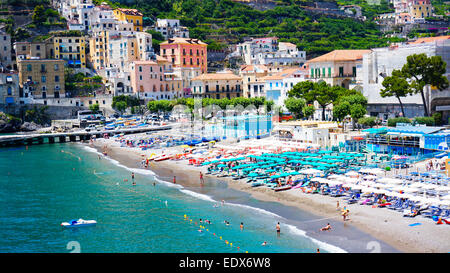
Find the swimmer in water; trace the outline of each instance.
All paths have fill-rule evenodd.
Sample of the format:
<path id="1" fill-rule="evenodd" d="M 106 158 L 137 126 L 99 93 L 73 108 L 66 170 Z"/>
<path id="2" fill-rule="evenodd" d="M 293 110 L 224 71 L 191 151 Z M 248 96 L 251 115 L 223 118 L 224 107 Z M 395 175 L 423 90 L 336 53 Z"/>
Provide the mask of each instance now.
<path id="1" fill-rule="evenodd" d="M 267 242 L 265 241 L 260 245 L 265 246 L 267 245 Z"/>
<path id="2" fill-rule="evenodd" d="M 231 224 L 229 222 L 225 220 L 224 222 L 226 226 L 227 224 L 227 226 Z"/>

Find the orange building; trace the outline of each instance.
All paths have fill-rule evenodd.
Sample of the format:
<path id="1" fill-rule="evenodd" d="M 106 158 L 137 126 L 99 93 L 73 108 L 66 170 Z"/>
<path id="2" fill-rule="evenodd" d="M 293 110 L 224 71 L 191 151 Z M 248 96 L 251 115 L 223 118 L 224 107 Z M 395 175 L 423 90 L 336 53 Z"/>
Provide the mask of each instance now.
<path id="1" fill-rule="evenodd" d="M 198 39 L 188 38 L 172 38 L 160 44 L 160 55 L 168 60 L 172 63 L 173 67 L 192 68 L 200 68 L 202 73 L 207 73 L 207 44 L 203 42 Z"/>

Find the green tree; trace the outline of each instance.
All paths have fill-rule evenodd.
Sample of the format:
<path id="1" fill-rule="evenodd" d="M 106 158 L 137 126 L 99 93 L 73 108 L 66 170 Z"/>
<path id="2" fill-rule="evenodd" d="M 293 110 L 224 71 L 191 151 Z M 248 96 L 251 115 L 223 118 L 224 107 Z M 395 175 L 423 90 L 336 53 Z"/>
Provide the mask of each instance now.
<path id="1" fill-rule="evenodd" d="M 376 124 L 376 118 L 374 117 L 363 117 L 358 119 L 358 123 L 364 126 L 371 127 L 375 126 Z"/>
<path id="2" fill-rule="evenodd" d="M 359 104 L 352 104 L 350 107 L 350 114 L 352 118 L 353 122 L 354 125 L 360 118 L 364 117 L 364 116 L 367 112 L 366 108 L 363 105 Z"/>
<path id="3" fill-rule="evenodd" d="M 303 115 L 305 118 L 309 118 L 310 116 L 314 115 L 314 114 L 316 110 L 314 106 L 312 105 L 308 105 L 303 108 Z"/>
<path id="4" fill-rule="evenodd" d="M 291 98 L 287 98 L 284 103 L 286 108 L 292 113 L 294 114 L 294 115 L 297 119 L 303 117 L 304 115 L 303 109 L 305 108 L 306 104 L 304 99 L 295 98 L 293 97 L 289 97 Z"/>
<path id="5" fill-rule="evenodd" d="M 333 107 L 333 117 L 337 119 L 338 121 L 342 121 L 346 117 L 352 113 L 350 112 L 351 106 L 349 102 L 348 101 L 344 101 L 338 104 Z"/>
<path id="6" fill-rule="evenodd" d="M 46 20 L 47 19 L 45 9 L 43 5 L 39 5 L 35 7 L 32 14 L 32 19 L 34 23 L 39 25 L 44 23 Z"/>
<path id="7" fill-rule="evenodd" d="M 121 115 L 124 113 L 127 108 L 127 105 L 125 101 L 119 101 L 116 103 L 115 104 L 113 108 L 118 111 L 119 111 Z"/>
<path id="8" fill-rule="evenodd" d="M 95 104 L 91 104 L 89 107 L 89 108 L 92 112 L 97 113 L 99 110 L 99 104 L 97 103 Z"/>
<path id="9" fill-rule="evenodd" d="M 402 100 L 401 102 L 401 97 L 405 97 L 413 92 L 409 84 L 402 74 L 401 70 L 393 70 L 392 76 L 385 77 L 382 83 L 384 89 L 380 89 L 380 96 L 384 98 L 385 97 L 391 97 L 393 96 L 397 98 L 401 108 L 403 118 L 405 115 Z"/>
<path id="10" fill-rule="evenodd" d="M 303 98 L 307 103 L 311 104 L 317 101 L 322 109 L 322 120 L 325 120 L 325 113 L 326 107 L 334 102 L 336 102 L 339 97 L 350 92 L 350 90 L 337 86 L 329 86 L 326 82 L 322 81 L 318 83 L 313 82 L 309 81 L 304 81 L 297 84 L 288 92 L 288 96 L 291 97 Z"/>
<path id="11" fill-rule="evenodd" d="M 444 74 L 446 73 L 446 63 L 443 61 L 441 56 L 433 56 L 429 57 L 424 53 L 421 54 L 414 54 L 407 57 L 407 63 L 403 66 L 401 71 L 404 77 L 411 81 L 410 85 L 414 93 L 420 93 L 422 97 L 424 108 L 425 116 L 429 116 L 430 114 L 426 101 L 424 90 L 425 85 L 430 85 L 440 90 L 444 90 L 449 86 L 449 82 Z"/>

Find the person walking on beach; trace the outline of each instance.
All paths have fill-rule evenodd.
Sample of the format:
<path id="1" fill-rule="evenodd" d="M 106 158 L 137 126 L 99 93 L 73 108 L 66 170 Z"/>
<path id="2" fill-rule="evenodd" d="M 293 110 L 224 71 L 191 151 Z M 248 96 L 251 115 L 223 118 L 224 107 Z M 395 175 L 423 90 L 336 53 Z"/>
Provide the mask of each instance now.
<path id="1" fill-rule="evenodd" d="M 131 175 L 133 182 L 134 180 L 134 172 L 133 171 Z"/>
<path id="2" fill-rule="evenodd" d="M 203 174 L 200 170 L 200 181 L 203 186 L 204 182 Z"/>
<path id="3" fill-rule="evenodd" d="M 339 201 L 337 201 L 336 210 L 338 210 L 339 212 L 340 206 Z"/>
<path id="4" fill-rule="evenodd" d="M 173 181 L 174 184 L 176 184 L 176 176 L 174 176 Z"/>

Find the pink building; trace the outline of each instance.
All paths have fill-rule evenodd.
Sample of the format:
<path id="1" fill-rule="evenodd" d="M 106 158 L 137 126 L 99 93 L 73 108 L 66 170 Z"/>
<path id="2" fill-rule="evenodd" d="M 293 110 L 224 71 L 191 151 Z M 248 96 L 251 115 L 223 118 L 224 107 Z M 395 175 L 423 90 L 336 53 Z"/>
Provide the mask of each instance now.
<path id="1" fill-rule="evenodd" d="M 165 65 L 152 60 L 148 61 L 135 61 L 131 63 L 131 67 L 130 76 L 131 86 L 134 93 L 138 93 L 139 97 L 145 99 L 152 99 L 156 100 L 169 98 L 168 89 L 170 89 L 166 86 L 165 75 Z"/>
<path id="2" fill-rule="evenodd" d="M 207 44 L 197 39 L 189 38 L 172 38 L 160 44 L 160 52 L 161 56 L 167 59 L 174 67 L 193 68 L 197 67 L 201 69 L 201 73 L 207 73 Z"/>

